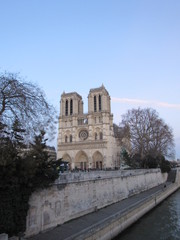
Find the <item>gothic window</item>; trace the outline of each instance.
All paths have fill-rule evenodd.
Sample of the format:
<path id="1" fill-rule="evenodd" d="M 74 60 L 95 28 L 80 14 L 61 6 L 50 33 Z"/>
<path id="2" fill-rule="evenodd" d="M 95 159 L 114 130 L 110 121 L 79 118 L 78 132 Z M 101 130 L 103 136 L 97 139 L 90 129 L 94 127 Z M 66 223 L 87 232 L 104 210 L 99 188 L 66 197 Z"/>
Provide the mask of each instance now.
<path id="1" fill-rule="evenodd" d="M 70 142 L 72 142 L 72 135 L 70 135 Z"/>
<path id="2" fill-rule="evenodd" d="M 80 113 L 80 101 L 78 101 L 78 113 Z"/>
<path id="3" fill-rule="evenodd" d="M 66 100 L 65 105 L 65 114 L 67 117 L 68 113 L 68 100 Z"/>
<path id="4" fill-rule="evenodd" d="M 94 96 L 94 112 L 98 111 L 97 110 L 97 105 L 96 96 Z"/>
<path id="5" fill-rule="evenodd" d="M 69 142 L 68 141 L 68 137 L 66 135 L 65 137 L 65 143 Z"/>
<path id="6" fill-rule="evenodd" d="M 71 98 L 70 103 L 70 115 L 74 114 L 73 113 L 73 100 Z"/>
<path id="7" fill-rule="evenodd" d="M 100 112 L 102 108 L 101 103 L 101 95 L 99 95 L 99 110 Z"/>
<path id="8" fill-rule="evenodd" d="M 97 133 L 95 133 L 95 140 L 97 140 Z"/>
<path id="9" fill-rule="evenodd" d="M 101 141 L 103 138 L 103 134 L 104 133 L 100 132 L 100 137 Z"/>

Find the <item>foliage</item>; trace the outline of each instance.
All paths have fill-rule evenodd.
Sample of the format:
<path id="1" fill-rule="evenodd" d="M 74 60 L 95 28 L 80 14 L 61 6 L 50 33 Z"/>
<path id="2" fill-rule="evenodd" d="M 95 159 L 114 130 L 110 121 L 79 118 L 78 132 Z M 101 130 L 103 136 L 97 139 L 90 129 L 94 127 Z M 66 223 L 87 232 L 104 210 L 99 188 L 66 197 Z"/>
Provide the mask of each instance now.
<path id="1" fill-rule="evenodd" d="M 31 144 L 31 150 L 26 157 L 26 161 L 29 163 L 32 162 L 30 163 L 34 166 L 29 168 L 36 170 L 34 174 L 33 173 L 33 178 L 31 182 L 31 184 L 33 183 L 36 187 L 38 184 L 38 188 L 43 188 L 48 187 L 50 183 L 54 182 L 58 177 L 59 175 L 59 171 L 58 166 L 60 166 L 60 164 L 61 158 L 57 161 L 49 160 L 49 158 L 48 154 L 46 150 L 46 143 L 47 139 L 44 139 L 45 133 L 44 131 L 41 131 L 40 135 L 36 136 L 33 144 Z"/>
<path id="2" fill-rule="evenodd" d="M 157 168 L 159 163 L 158 158 L 153 156 L 149 154 L 142 160 L 142 167 L 145 168 Z"/>
<path id="3" fill-rule="evenodd" d="M 123 162 L 127 165 L 131 167 L 132 167 L 132 162 L 129 154 L 125 148 L 124 147 L 121 151 L 121 158 L 122 162 Z"/>
<path id="4" fill-rule="evenodd" d="M 132 167 L 135 168 L 143 168 L 143 164 L 140 154 L 136 153 L 137 154 L 131 155 L 131 157 Z"/>
<path id="5" fill-rule="evenodd" d="M 158 113 L 154 110 L 149 108 L 143 109 L 137 108 L 139 109 L 134 109 L 130 110 L 122 117 L 122 121 L 121 125 L 123 125 L 125 129 L 129 131 L 129 139 L 131 143 L 131 155 L 139 154 L 141 160 L 148 159 L 148 154 L 154 158 L 163 155 L 167 157 L 172 157 L 174 154 L 174 139 L 172 130 L 160 117 L 159 119 Z"/>
<path id="6" fill-rule="evenodd" d="M 27 213 L 29 206 L 28 204 L 30 195 L 38 189 L 50 186 L 59 175 L 59 171 L 58 167 L 61 161 L 50 161 L 46 149 L 46 143 L 47 139 L 44 139 L 45 131 L 53 135 L 55 110 L 51 105 L 47 103 L 44 93 L 35 84 L 24 82 L 17 74 L 5 73 L 0 75 L 0 197 L 1 201 L 0 206 L 0 233 L 5 232 L 11 235 L 15 235 L 21 232 L 25 231 Z M 28 142 L 30 147 L 26 148 Z"/>
<path id="7" fill-rule="evenodd" d="M 29 82 L 22 80 L 18 74 L 8 73 L 0 73 L 0 128 L 3 126 L 10 130 L 12 127 L 15 120 L 18 120 L 24 128 L 26 132 L 26 141 L 29 141 L 33 139 L 35 133 L 40 133 L 41 128 L 45 129 L 45 131 L 53 136 L 55 128 L 55 109 L 48 103 L 42 90 L 36 85 Z"/>
<path id="8" fill-rule="evenodd" d="M 22 135 L 19 134 L 23 132 L 23 129 L 19 128 L 19 124 L 17 121 L 12 131 L 8 136 L 1 137 L 0 152 L 0 197 L 1 201 L 0 208 L 0 233 L 5 232 L 10 235 L 16 235 L 20 232 L 24 232 L 26 225 L 26 220 L 27 212 L 29 207 L 28 203 L 30 195 L 36 190 L 42 188 L 49 187 L 59 175 L 58 167 L 61 161 L 49 161 L 47 152 L 45 151 L 46 145 L 46 139 L 44 139 L 45 132 L 43 131 L 38 135 L 35 138 L 34 142 L 31 146 L 30 151 L 25 151 L 25 153 L 20 152 L 19 148 L 23 142 Z"/>
<path id="9" fill-rule="evenodd" d="M 121 158 L 124 163 L 133 168 L 155 168 L 160 167 L 162 172 L 169 172 L 171 169 L 171 164 L 169 161 L 165 160 L 164 156 L 155 156 L 157 157 L 150 155 L 150 154 L 145 157 L 142 160 L 140 154 L 137 154 L 131 155 L 125 150 L 127 149 L 122 149 L 121 154 Z"/>
<path id="10" fill-rule="evenodd" d="M 160 168 L 162 173 L 166 173 L 165 172 L 169 173 L 171 170 L 171 166 L 170 161 L 164 159 L 166 158 L 162 157 L 159 159 L 160 163 Z"/>

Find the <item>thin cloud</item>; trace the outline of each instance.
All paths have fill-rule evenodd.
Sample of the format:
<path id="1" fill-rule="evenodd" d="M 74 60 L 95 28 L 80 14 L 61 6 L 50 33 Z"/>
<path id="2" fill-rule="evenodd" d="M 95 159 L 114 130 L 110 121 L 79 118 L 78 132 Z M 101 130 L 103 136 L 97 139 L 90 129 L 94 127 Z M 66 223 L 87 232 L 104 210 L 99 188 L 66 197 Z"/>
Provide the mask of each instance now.
<path id="1" fill-rule="evenodd" d="M 160 107 L 166 108 L 170 108 L 180 110 L 180 104 L 172 104 L 164 102 L 152 101 L 150 101 L 138 99 L 120 98 L 116 98 L 112 97 L 112 102 L 117 102 L 130 104 L 141 105 L 146 105 Z"/>

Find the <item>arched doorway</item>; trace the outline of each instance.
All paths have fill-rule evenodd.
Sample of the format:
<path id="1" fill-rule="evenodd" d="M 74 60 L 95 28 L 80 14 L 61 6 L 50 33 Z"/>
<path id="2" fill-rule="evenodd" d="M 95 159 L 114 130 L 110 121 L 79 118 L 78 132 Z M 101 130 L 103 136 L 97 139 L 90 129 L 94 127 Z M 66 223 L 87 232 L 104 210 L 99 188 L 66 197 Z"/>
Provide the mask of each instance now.
<path id="1" fill-rule="evenodd" d="M 102 170 L 103 166 L 103 158 L 102 154 L 98 151 L 94 153 L 93 156 L 93 168 Z"/>
<path id="2" fill-rule="evenodd" d="M 62 158 L 62 160 L 68 162 L 68 169 L 71 170 L 72 168 L 72 160 L 70 156 L 68 155 L 70 154 L 64 154 Z"/>
<path id="3" fill-rule="evenodd" d="M 75 168 L 82 170 L 86 170 L 88 167 L 88 159 L 87 154 L 83 151 L 79 151 L 81 152 L 78 152 L 75 158 Z"/>

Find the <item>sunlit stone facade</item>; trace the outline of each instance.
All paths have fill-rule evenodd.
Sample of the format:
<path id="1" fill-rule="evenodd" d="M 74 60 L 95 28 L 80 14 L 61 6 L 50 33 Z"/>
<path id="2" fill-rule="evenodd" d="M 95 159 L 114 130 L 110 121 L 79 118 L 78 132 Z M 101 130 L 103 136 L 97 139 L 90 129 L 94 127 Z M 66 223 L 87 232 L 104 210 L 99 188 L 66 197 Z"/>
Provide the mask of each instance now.
<path id="1" fill-rule="evenodd" d="M 58 137 L 58 142 L 57 157 L 69 162 L 70 169 L 78 168 L 83 170 L 88 169 L 102 169 L 119 167 L 120 163 L 120 153 L 121 147 L 118 141 L 114 136 L 113 125 L 113 116 L 111 113 L 111 100 L 108 92 L 103 85 L 99 88 L 90 89 L 88 97 L 88 113 L 83 113 L 83 103 L 82 98 L 77 92 L 65 93 L 65 92 L 61 95 Z"/>

